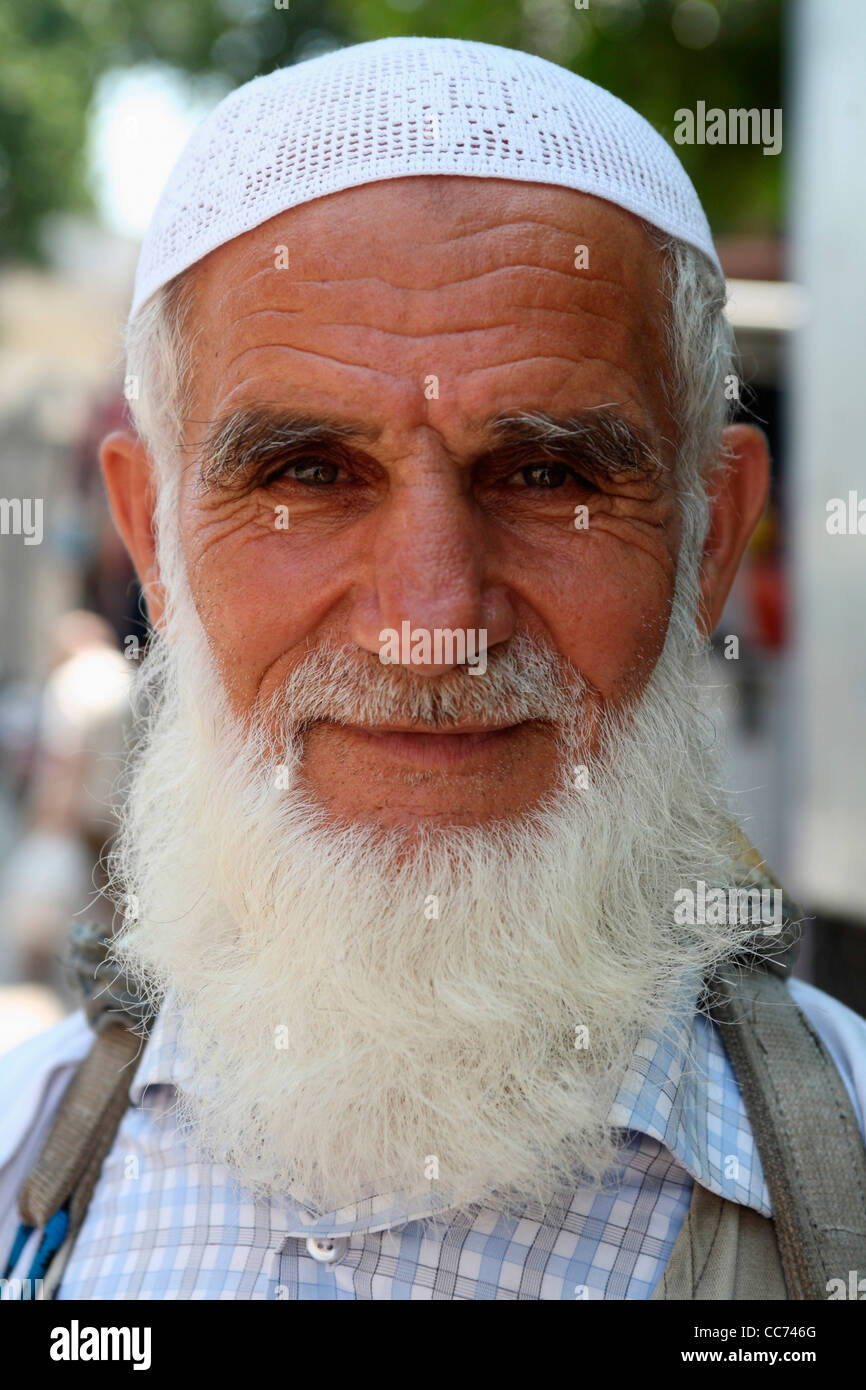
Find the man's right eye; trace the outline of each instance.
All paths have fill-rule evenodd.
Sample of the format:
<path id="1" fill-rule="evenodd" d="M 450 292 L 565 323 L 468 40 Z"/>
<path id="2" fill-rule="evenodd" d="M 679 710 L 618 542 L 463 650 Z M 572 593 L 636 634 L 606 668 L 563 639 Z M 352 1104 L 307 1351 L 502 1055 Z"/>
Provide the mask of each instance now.
<path id="1" fill-rule="evenodd" d="M 340 471 L 339 465 L 333 462 L 321 460 L 299 461 L 288 466 L 283 476 L 311 485 L 325 485 L 335 483 Z"/>

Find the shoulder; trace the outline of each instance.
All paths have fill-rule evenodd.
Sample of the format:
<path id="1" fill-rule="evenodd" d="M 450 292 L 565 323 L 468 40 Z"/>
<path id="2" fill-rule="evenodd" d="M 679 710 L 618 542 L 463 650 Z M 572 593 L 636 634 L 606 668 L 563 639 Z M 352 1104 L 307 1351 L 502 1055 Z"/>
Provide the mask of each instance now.
<path id="1" fill-rule="evenodd" d="M 793 978 L 788 981 L 789 992 L 825 1045 L 842 1077 L 850 1098 L 862 1133 L 866 1140 L 866 1020 L 839 1001 L 803 981 Z"/>

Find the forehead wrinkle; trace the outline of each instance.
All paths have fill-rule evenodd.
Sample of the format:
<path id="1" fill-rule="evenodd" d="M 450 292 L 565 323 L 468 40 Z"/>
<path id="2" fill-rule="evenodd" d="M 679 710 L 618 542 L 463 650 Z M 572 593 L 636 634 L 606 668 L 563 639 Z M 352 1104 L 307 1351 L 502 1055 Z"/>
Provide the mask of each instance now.
<path id="1" fill-rule="evenodd" d="M 538 372 L 540 364 L 560 361 L 567 366 L 586 367 L 595 377 L 599 367 L 613 370 L 633 383 L 641 410 L 649 406 L 657 374 L 647 375 L 648 363 L 635 354 L 634 336 L 647 326 L 650 307 L 642 291 L 642 285 L 634 281 L 635 271 L 640 269 L 640 250 L 631 238 L 622 249 L 614 245 L 611 255 L 604 254 L 602 266 L 595 258 L 592 273 L 588 270 L 576 277 L 567 269 L 525 264 L 498 264 L 481 272 L 473 271 L 455 281 L 450 279 L 429 289 L 418 289 L 416 280 L 407 288 L 383 276 L 341 276 L 336 279 L 294 280 L 294 269 L 278 272 L 269 261 L 265 265 L 245 247 L 243 257 L 236 265 L 241 272 L 240 279 L 226 285 L 223 313 L 228 302 L 239 310 L 250 305 L 237 319 L 247 337 L 259 337 L 268 312 L 279 315 L 273 321 L 275 328 L 282 322 L 289 331 L 296 322 L 301 328 L 300 337 L 307 337 L 303 301 L 319 299 L 315 307 L 321 313 L 329 308 L 328 299 L 338 297 L 354 312 L 351 296 L 352 288 L 363 288 L 364 284 L 386 286 L 395 295 L 411 295 L 417 305 L 441 292 L 447 308 L 448 286 L 483 285 L 486 278 L 504 271 L 514 271 L 515 287 L 525 291 L 520 297 L 531 302 L 513 303 L 514 316 L 505 322 L 453 329 L 410 332 L 374 327 L 367 323 L 348 324 L 341 320 L 327 325 L 338 351 L 329 353 L 319 343 L 313 348 L 287 343 L 249 343 L 231 360 L 226 369 L 227 375 L 240 364 L 245 367 L 244 379 L 222 393 L 224 403 L 236 399 L 252 385 L 260 387 L 262 374 L 278 379 L 283 369 L 276 364 L 292 359 L 277 358 L 272 372 L 250 371 L 245 359 L 246 352 L 267 351 L 271 346 L 298 353 L 299 371 L 305 371 L 307 362 L 334 363 L 335 372 L 344 370 L 357 375 L 360 390 L 365 375 L 373 374 L 375 381 L 387 383 L 389 388 L 402 382 L 402 372 L 385 360 L 371 366 L 371 353 L 363 349 L 361 359 L 347 360 L 342 351 L 342 330 L 374 335 L 384 344 L 391 340 L 398 351 L 397 344 L 421 342 L 426 338 L 447 345 L 451 334 L 451 342 L 472 342 L 470 334 L 496 333 L 500 336 L 518 325 L 523 332 L 535 330 L 539 325 L 560 325 L 560 334 L 576 319 L 584 318 L 589 331 L 605 325 L 618 336 L 611 340 L 615 361 L 611 361 L 611 353 L 580 356 L 579 345 L 568 341 L 564 352 L 557 354 L 536 353 L 490 364 L 477 362 L 461 366 L 461 375 L 482 383 L 491 379 L 484 373 L 505 371 L 523 365 Z M 523 253 L 528 237 L 538 231 L 537 248 L 547 259 L 561 236 L 596 241 L 600 230 L 591 219 L 592 233 L 542 221 L 535 223 L 524 216 L 451 234 L 447 230 L 442 240 L 431 244 L 442 247 L 445 255 L 449 244 L 484 245 L 492 255 Z M 263 277 L 277 274 L 283 276 L 280 288 L 274 283 L 274 297 L 288 307 L 252 308 L 256 293 L 269 292 L 271 286 Z M 211 315 L 221 316 L 219 298 L 209 293 Z M 338 384 L 333 377 L 326 395 L 338 396 Z M 345 257 L 350 261 L 361 252 L 348 246 Z M 598 273 L 601 269 L 623 273 L 617 279 Z M 633 339 L 632 348 L 622 344 L 622 332 Z M 469 215 L 476 218 L 483 215 L 470 205 Z M 301 308 L 292 307 L 290 296 L 301 301 Z M 418 260 L 418 273 L 431 262 Z M 492 239 L 504 228 L 506 235 L 496 242 Z M 605 394 L 610 393 L 610 384 L 600 383 Z M 338 256 L 332 258 L 339 269 L 343 263 Z M 378 314 L 384 310 L 380 304 L 371 306 Z M 491 291 L 495 288 L 492 279 L 487 278 Z M 438 221 L 433 224 L 434 233 L 439 227 Z M 589 332 L 574 337 L 590 337 Z M 535 302 L 539 299 L 560 303 Z M 319 325 L 310 323 L 310 331 Z M 655 414 L 654 404 L 648 413 Z M 384 249 L 376 245 L 373 252 Z M 290 330 L 285 336 L 296 336 Z M 520 229 L 528 233 L 521 237 Z M 439 264 L 433 255 L 434 266 Z"/>
<path id="2" fill-rule="evenodd" d="M 426 339 L 446 340 L 464 338 L 474 334 L 486 334 L 520 327 L 513 317 L 505 320 L 456 327 L 429 328 L 415 331 L 386 328 L 363 322 L 343 322 L 334 320 L 314 324 L 317 329 L 356 331 L 377 335 L 383 339 L 397 339 L 421 343 Z M 259 351 L 286 350 L 307 353 L 314 351 L 318 356 L 350 365 L 370 365 L 345 358 L 329 357 L 318 349 L 310 349 L 293 342 L 263 341 L 248 345 L 226 363 L 227 371 L 247 353 Z M 535 305 L 515 306 L 523 311 L 556 314 L 571 317 L 582 317 L 581 312 L 568 310 L 540 310 Z M 591 314 L 590 317 L 599 318 L 618 327 L 617 322 L 602 314 Z M 603 360 L 586 356 L 573 360 L 589 362 Z M 282 312 L 277 310 L 261 310 L 260 315 Z M 526 324 L 527 329 L 539 326 Z M 258 317 L 256 313 L 247 317 Z M 531 354 L 524 359 L 531 360 Z"/>
<path id="3" fill-rule="evenodd" d="M 378 335 L 383 338 L 421 342 L 427 338 L 461 338 L 473 334 L 481 334 L 517 327 L 511 319 L 501 323 L 456 329 L 430 329 L 419 332 L 401 331 L 362 324 L 328 324 L 329 328 L 357 329 Z M 354 360 L 325 352 L 318 348 L 308 348 L 295 343 L 263 342 L 246 345 L 224 364 L 223 371 L 228 371 L 250 353 L 272 351 L 297 353 L 304 356 L 312 356 L 341 366 L 371 371 L 377 374 L 392 375 L 370 365 L 368 360 Z M 462 371 L 490 370 L 536 360 L 558 360 L 568 362 L 572 365 L 588 363 L 604 363 L 608 366 L 614 365 L 608 358 L 582 354 L 571 356 L 561 353 L 523 353 L 517 359 L 497 358 L 496 362 L 483 367 L 465 366 Z M 591 313 L 591 317 L 599 318 L 615 327 L 622 328 L 622 323 L 608 315 Z M 620 364 L 617 369 L 625 372 L 636 382 L 632 372 Z M 576 313 L 579 318 L 582 311 L 564 311 L 563 314 Z M 543 309 L 538 312 L 548 313 L 552 311 Z M 521 306 L 528 309 L 535 306 Z"/>
<path id="4" fill-rule="evenodd" d="M 505 363 L 475 365 L 465 368 L 463 374 L 466 379 L 482 377 L 491 372 L 498 372 L 501 366 L 526 364 L 539 360 L 543 361 L 556 360 L 554 355 L 544 355 L 522 356 Z M 234 397 L 251 387 L 261 390 L 262 381 L 259 375 L 250 375 L 236 383 L 223 397 L 225 407 L 211 418 L 221 419 L 230 413 L 228 405 Z M 654 414 L 647 409 L 647 403 L 642 394 L 638 380 L 625 367 L 620 367 L 617 372 L 628 379 L 635 390 L 635 408 L 652 420 Z M 348 363 L 341 359 L 328 359 L 335 361 L 339 367 L 353 368 L 357 365 L 360 370 L 384 377 L 390 382 L 401 380 L 392 373 L 378 370 L 365 363 L 358 364 Z M 598 365 L 609 368 L 611 364 L 607 358 L 585 356 L 577 358 L 559 358 L 569 364 Z M 263 345 L 246 351 L 269 351 L 269 345 Z M 271 408 L 281 412 L 284 407 L 278 402 L 273 402 Z M 483 431 L 487 428 L 486 420 L 473 428 Z M 240 412 L 249 406 L 246 401 L 234 408 Z M 620 400 L 620 408 L 626 402 Z M 598 409 L 598 407 L 586 407 L 586 409 Z"/>
<path id="5" fill-rule="evenodd" d="M 347 305 L 354 305 L 349 295 L 338 295 L 339 305 L 329 304 L 326 295 L 313 305 L 315 321 L 306 322 L 304 305 L 252 307 L 236 319 L 241 332 L 251 332 L 256 339 L 268 323 L 267 314 L 274 314 L 273 327 L 278 331 L 282 323 L 289 332 L 289 337 L 303 339 L 316 328 L 338 336 L 342 330 L 375 335 L 383 341 L 422 343 L 426 339 L 461 341 L 473 333 L 500 332 L 518 328 L 522 331 L 534 332 L 579 320 L 631 338 L 647 329 L 646 305 L 628 288 L 620 287 L 620 304 L 606 304 L 605 289 L 610 282 L 587 278 L 582 282 L 585 287 L 603 295 L 602 304 L 566 302 L 561 295 L 546 296 L 539 286 L 523 282 L 521 294 L 511 296 L 512 314 L 504 321 L 483 321 L 457 327 L 428 324 L 412 328 L 399 328 L 388 323 L 389 312 L 408 306 L 413 316 L 434 314 L 437 309 L 450 316 L 452 308 L 445 294 L 441 305 L 436 301 L 437 290 L 394 291 L 407 297 L 403 304 L 373 303 L 356 308 L 360 318 L 355 322 L 326 317 L 335 308 L 344 316 Z M 309 354 L 311 349 L 302 342 L 248 342 L 223 367 L 227 372 L 248 352 L 272 347 Z M 364 346 L 361 359 L 347 359 L 340 351 L 328 353 L 321 343 L 311 350 L 321 359 L 351 368 L 372 370 L 368 349 Z M 552 271 L 543 276 L 551 289 L 550 275 L 555 275 L 559 283 L 572 281 L 564 272 Z M 495 303 L 475 304 L 475 313 L 496 312 Z M 623 313 L 623 299 L 631 306 L 630 323 Z M 294 285 L 286 290 L 304 295 L 301 287 Z M 511 267 L 499 267 L 487 274 L 496 274 Z M 599 359 L 591 357 L 576 358 L 591 363 Z M 297 336 L 292 330 L 294 324 L 299 325 Z M 478 281 L 482 277 L 470 276 L 466 279 Z M 631 371 L 634 378 L 645 373 Z M 654 372 L 651 381 L 643 384 L 654 386 Z M 550 297 L 561 302 L 544 302 Z M 464 314 L 467 308 L 457 305 Z"/>
<path id="6" fill-rule="evenodd" d="M 459 277 L 451 277 L 435 285 L 400 284 L 377 275 L 339 277 L 327 279 L 283 279 L 278 283 L 289 291 L 302 291 L 312 286 L 323 292 L 344 286 L 381 285 L 400 294 L 409 294 L 415 297 L 428 296 L 495 276 L 517 273 L 524 271 L 535 277 L 552 277 L 572 287 L 575 283 L 573 274 L 553 267 L 539 266 L 520 262 L 494 266 Z M 642 318 L 646 317 L 646 308 L 640 296 L 619 281 L 587 272 L 580 283 L 582 287 L 600 291 L 611 290 L 639 306 Z M 536 308 L 541 312 L 605 318 L 612 322 L 620 322 L 620 317 L 612 310 L 608 313 L 585 305 L 578 309 L 552 304 L 514 304 L 515 308 Z M 276 303 L 234 315 L 233 321 L 239 323 L 258 315 L 271 312 L 293 316 L 302 315 L 305 307 L 283 307 Z M 224 298 L 229 299 L 252 288 L 251 282 L 245 286 L 237 286 Z"/>
<path id="7" fill-rule="evenodd" d="M 452 194 L 444 207 L 441 199 L 442 178 L 426 180 L 420 190 L 407 178 L 397 211 L 401 216 L 401 237 L 384 239 L 377 230 L 383 211 L 394 213 L 391 185 L 374 184 L 340 192 L 286 211 L 238 238 L 234 245 L 229 293 L 231 297 L 261 285 L 262 277 L 277 274 L 292 280 L 301 292 L 306 285 L 381 283 L 397 290 L 417 288 L 420 273 L 435 274 L 440 258 L 475 241 L 483 240 L 484 259 L 506 260 L 492 270 L 517 269 L 507 256 L 526 252 L 546 263 L 555 258 L 558 266 L 518 263 L 529 272 L 555 274 L 571 281 L 571 245 L 575 238 L 602 245 L 604 277 L 594 274 L 598 259 L 593 257 L 593 270 L 581 271 L 581 281 L 641 301 L 642 260 L 654 256 L 653 245 L 632 216 L 589 194 L 542 185 L 532 188 L 533 205 L 526 209 L 527 188 L 507 181 L 464 180 L 459 184 L 446 176 L 444 188 Z M 412 257 L 413 248 L 419 248 L 408 286 L 383 276 L 341 277 L 336 280 L 294 280 L 294 268 L 277 272 L 270 260 L 273 240 L 300 240 L 300 266 L 315 254 L 317 268 L 330 259 L 338 270 L 367 254 L 354 234 L 360 229 L 367 234 L 370 261 L 385 259 L 389 270 Z M 315 232 L 328 222 L 328 248 L 315 248 Z M 557 243 L 568 244 L 568 269 L 561 269 Z M 435 284 L 469 284 L 474 274 Z M 342 215 L 333 227 L 333 213 L 338 207 Z M 332 209 L 329 197 L 339 200 Z M 265 244 L 268 258 L 262 264 Z"/>
<path id="8" fill-rule="evenodd" d="M 485 365 L 467 369 L 465 375 L 483 375 L 492 371 L 498 371 L 503 366 L 542 361 L 557 361 L 564 362 L 571 366 L 586 366 L 601 365 L 610 371 L 613 365 L 607 357 L 584 355 L 566 357 L 561 354 L 533 354 L 490 365 Z M 615 376 L 625 378 L 634 389 L 636 408 L 651 419 L 651 413 L 643 399 L 639 381 L 627 367 L 616 365 L 614 372 Z"/>
<path id="9" fill-rule="evenodd" d="M 393 290 L 422 293 L 431 292 L 447 286 L 464 284 L 491 274 L 523 270 L 539 275 L 557 275 L 569 282 L 573 282 L 573 272 L 554 266 L 514 260 L 503 260 L 498 264 L 487 266 L 461 277 L 449 277 L 433 284 L 420 285 L 416 274 L 411 281 L 405 284 L 385 275 L 371 274 L 300 277 L 268 267 L 241 282 L 235 284 L 225 297 L 244 293 L 264 277 L 280 276 L 280 282 L 295 287 L 317 286 L 323 288 L 346 285 L 377 284 Z M 626 288 L 620 281 L 599 276 L 592 276 L 587 272 L 584 276 L 584 283 L 604 284 L 621 290 Z"/>
<path id="10" fill-rule="evenodd" d="M 350 276 L 333 279 L 298 280 L 268 267 L 257 270 L 245 283 L 233 285 L 222 302 L 239 300 L 237 308 L 263 290 L 262 276 L 283 275 L 279 288 L 274 282 L 274 303 L 251 307 L 237 314 L 233 321 L 239 325 L 254 325 L 270 313 L 290 324 L 296 321 L 302 325 L 311 306 L 319 328 L 324 321 L 331 330 L 358 328 L 398 339 L 419 340 L 426 336 L 456 334 L 513 327 L 511 318 L 502 323 L 483 323 L 476 328 L 401 330 L 395 327 L 380 327 L 372 320 L 386 318 L 399 303 L 368 301 L 368 295 L 352 300 L 351 294 L 367 286 L 383 286 L 395 295 L 405 296 L 409 308 L 422 314 L 438 308 L 435 296 L 445 290 L 441 309 L 449 313 L 447 290 L 484 283 L 492 277 L 510 273 L 518 280 L 510 304 L 515 313 L 538 315 L 539 320 L 585 319 L 625 330 L 641 331 L 647 327 L 648 306 L 638 286 L 586 271 L 577 282 L 570 271 L 522 262 L 494 266 L 430 286 L 400 285 L 381 275 Z M 356 322 L 326 318 L 333 299 L 348 300 L 360 317 Z M 564 303 L 563 296 L 555 292 L 565 287 L 583 295 L 584 302 L 575 304 L 572 293 Z M 219 315 L 219 307 L 215 302 L 210 311 Z M 346 306 L 341 302 L 339 312 L 344 315 Z"/>
<path id="11" fill-rule="evenodd" d="M 558 236 L 565 240 L 579 238 L 612 241 L 611 229 L 606 224 L 614 221 L 616 230 L 630 243 L 631 259 L 638 248 L 652 255 L 653 246 L 633 215 L 594 195 L 553 185 L 534 185 L 532 209 L 522 206 L 511 216 L 501 205 L 505 190 L 524 202 L 528 191 L 521 182 L 464 178 L 456 185 L 454 177 L 440 176 L 453 185 L 451 198 L 443 211 L 442 189 L 426 189 L 423 198 L 417 199 L 418 188 L 400 190 L 400 210 L 404 231 L 400 245 L 405 252 L 452 246 L 480 238 L 492 237 L 514 243 L 520 232 L 526 232 L 525 240 L 549 242 Z M 257 256 L 258 245 L 317 233 L 325 223 L 333 231 L 335 209 L 339 209 L 337 224 L 353 241 L 358 230 L 371 234 L 375 250 L 384 244 L 375 235 L 382 216 L 382 186 L 370 184 L 343 190 L 278 213 L 262 225 L 242 235 L 243 250 Z M 556 205 L 567 199 L 569 212 L 560 224 Z M 438 239 L 434 232 L 448 218 L 452 223 Z M 270 265 L 256 269 L 255 276 L 270 272 Z M 418 230 L 413 236 L 408 233 L 413 223 Z M 546 198 L 547 210 L 539 205 Z"/>
<path id="12" fill-rule="evenodd" d="M 534 275 L 555 276 L 568 283 L 572 283 L 572 277 L 565 272 L 549 267 L 536 267 L 523 262 L 493 267 L 461 277 L 447 279 L 438 284 L 421 286 L 417 284 L 399 285 L 380 276 L 345 277 L 328 280 L 292 280 L 288 285 L 288 289 L 302 289 L 313 285 L 321 289 L 331 289 L 336 286 L 382 285 L 401 294 L 409 294 L 416 296 L 432 295 L 493 276 L 526 270 Z M 291 314 L 304 313 L 303 309 L 283 309 L 272 305 L 233 317 L 236 323 L 260 313 L 275 312 Z M 616 285 L 615 281 L 587 280 L 594 285 Z M 556 312 L 555 306 L 537 306 L 551 312 Z"/>
<path id="13" fill-rule="evenodd" d="M 316 358 L 336 364 L 338 367 L 356 369 L 369 372 L 376 376 L 384 376 L 390 379 L 396 379 L 395 374 L 380 367 L 374 367 L 364 361 L 354 361 L 328 354 L 316 349 L 300 347 L 294 344 L 272 343 L 252 344 L 243 349 L 227 362 L 224 370 L 228 371 L 232 366 L 250 353 L 263 352 L 297 353 L 302 356 Z M 248 381 L 256 381 L 256 377 L 250 377 L 232 387 L 231 396 Z"/>
<path id="14" fill-rule="evenodd" d="M 207 426 L 205 445 L 214 441 L 219 434 L 230 430 L 247 431 L 271 429 L 275 431 L 319 431 L 342 437 L 356 437 L 375 442 L 382 435 L 382 427 L 361 420 L 349 419 L 344 420 L 326 413 L 290 409 L 269 403 L 252 403 L 245 406 L 234 407 L 216 416 Z"/>
<path id="15" fill-rule="evenodd" d="M 418 332 L 401 331 L 395 328 L 383 328 L 366 320 L 346 321 L 331 319 L 325 321 L 318 319 L 310 327 L 334 329 L 362 329 L 388 337 L 419 339 L 428 336 L 457 336 L 468 333 L 515 327 L 515 320 L 510 318 L 503 321 L 486 323 L 459 328 L 441 329 L 432 328 Z M 510 305 L 514 310 L 553 316 L 598 319 L 615 327 L 623 328 L 621 320 L 617 315 L 583 306 L 579 308 L 533 303 L 522 303 L 512 300 Z M 272 305 L 250 311 L 233 318 L 233 323 L 239 323 L 269 315 L 291 318 L 303 318 L 305 311 L 301 309 L 283 309 Z M 246 350 L 254 350 L 259 346 L 293 346 L 289 344 L 256 344 Z M 436 290 L 415 291 L 416 294 L 436 294 Z"/>
<path id="16" fill-rule="evenodd" d="M 565 239 L 580 234 L 576 217 L 561 225 L 553 213 L 546 219 L 538 212 L 522 211 L 511 217 L 506 209 L 490 207 L 495 198 L 483 196 L 497 180 L 482 179 L 483 188 L 472 191 L 482 194 L 481 205 L 472 196 L 453 200 L 447 206 L 448 212 L 463 225 L 446 230 L 443 237 L 426 239 L 420 235 L 406 236 L 404 246 L 427 248 L 493 235 L 501 235 L 503 230 L 526 229 L 533 233 L 560 233 Z M 340 210 L 339 223 L 351 237 L 359 230 L 358 223 L 370 225 L 375 229 L 383 214 L 379 201 L 369 197 L 376 185 L 366 184 L 353 189 L 340 190 L 316 200 L 286 209 L 237 238 L 245 250 L 251 250 L 259 241 L 270 246 L 280 233 L 276 224 L 281 223 L 284 231 L 301 222 L 301 233 L 313 230 L 324 220 L 332 228 L 334 220 L 330 199 L 339 199 L 343 204 Z M 414 219 L 419 230 L 434 231 L 443 206 L 441 199 L 426 199 L 423 204 L 413 203 L 403 195 L 400 211 L 407 225 Z M 605 218 L 612 213 L 618 222 L 623 211 L 603 200 L 552 185 L 532 186 L 557 195 L 567 192 L 590 198 L 594 205 L 593 212 L 603 210 Z M 427 203 L 434 202 L 435 211 L 432 216 Z M 482 226 L 466 226 L 473 222 L 484 221 Z M 624 220 L 637 223 L 630 213 Z M 526 185 L 518 184 L 517 191 L 522 192 Z M 648 238 L 644 244 L 652 251 Z M 389 180 L 392 186 L 401 180 Z"/>
<path id="17" fill-rule="evenodd" d="M 430 249 L 448 249 L 478 238 L 497 238 L 490 254 L 505 262 L 489 269 L 508 269 L 517 268 L 561 274 L 571 279 L 572 270 L 561 271 L 551 264 L 508 261 L 508 254 L 527 250 L 545 252 L 538 257 L 542 263 L 559 258 L 559 254 L 543 234 L 549 232 L 569 243 L 566 258 L 570 263 L 572 242 L 584 238 L 590 243 L 598 240 L 598 231 L 590 232 L 576 226 L 561 226 L 558 222 L 536 221 L 523 215 L 512 220 L 497 213 L 495 220 L 482 227 L 459 231 L 445 230 L 443 237 L 428 239 L 403 235 L 398 248 L 408 260 L 415 247 L 423 256 L 422 266 L 436 269 L 428 254 Z M 255 286 L 264 276 L 279 275 L 300 286 L 315 283 L 326 286 L 331 284 L 377 282 L 396 289 L 414 289 L 417 284 L 417 271 L 413 281 L 405 285 L 384 276 L 339 276 L 313 280 L 295 278 L 291 270 L 278 270 L 271 264 L 261 265 L 257 248 L 259 242 L 267 242 L 267 260 L 271 258 L 271 244 L 276 236 L 286 234 L 273 226 L 268 234 L 258 228 L 240 238 L 240 243 L 253 236 L 257 239 L 236 252 L 241 262 L 257 261 L 255 268 L 238 276 L 230 293 L 242 292 L 246 286 Z M 581 272 L 582 278 L 620 290 L 627 289 L 627 275 L 612 276 L 595 276 L 587 271 Z M 293 214 L 307 214 L 312 209 L 306 206 L 288 211 L 284 218 L 295 220 L 312 220 L 313 233 L 320 218 L 296 219 Z M 632 253 L 613 257 L 623 272 L 638 258 Z M 525 229 L 532 233 L 532 247 L 525 246 L 528 238 L 518 239 L 514 234 L 514 229 Z M 390 255 L 395 250 L 392 244 L 386 248 L 374 241 L 373 253 L 387 249 Z M 440 283 L 465 283 L 474 277 L 470 276 Z M 304 259 L 304 247 L 300 251 L 300 260 Z M 470 208 L 468 215 L 479 215 Z M 493 215 L 485 211 L 487 219 Z"/>

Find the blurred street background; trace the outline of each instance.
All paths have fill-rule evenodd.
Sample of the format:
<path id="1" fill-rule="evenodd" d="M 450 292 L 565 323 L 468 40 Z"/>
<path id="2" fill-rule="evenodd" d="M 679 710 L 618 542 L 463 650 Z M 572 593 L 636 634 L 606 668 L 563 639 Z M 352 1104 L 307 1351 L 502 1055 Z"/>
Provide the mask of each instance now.
<path id="1" fill-rule="evenodd" d="M 866 500 L 861 535 L 828 532 L 828 502 L 866 498 L 866 363 L 862 327 L 866 310 L 866 83 L 866 6 L 859 0 L 431 0 L 90 0 L 5 0 L 0 17 L 0 547 L 0 1053 L 60 1017 L 69 1006 L 57 952 L 73 917 L 100 916 L 101 855 L 112 834 L 111 790 L 128 732 L 128 685 L 145 632 L 134 574 L 108 517 L 98 466 L 98 441 L 125 417 L 121 345 L 138 245 L 162 184 L 193 126 L 230 88 L 260 73 L 358 41 L 400 34 L 444 35 L 522 48 L 581 72 L 630 103 L 673 143 L 676 110 L 698 106 L 783 111 L 783 144 L 777 155 L 759 145 L 675 145 L 705 204 L 730 286 L 730 311 L 742 357 L 740 410 L 769 436 L 774 463 L 772 495 L 713 643 L 719 735 L 727 745 L 727 783 L 747 833 L 809 918 L 797 972 L 866 1014 L 866 885 L 861 864 L 866 833 Z M 41 539 L 14 532 L 8 499 L 43 499 Z"/>

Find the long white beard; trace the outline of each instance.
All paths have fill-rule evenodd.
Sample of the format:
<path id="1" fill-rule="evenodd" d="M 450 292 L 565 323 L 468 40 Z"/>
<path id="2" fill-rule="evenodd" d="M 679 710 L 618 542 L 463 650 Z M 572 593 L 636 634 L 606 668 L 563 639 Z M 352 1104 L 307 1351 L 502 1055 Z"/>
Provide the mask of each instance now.
<path id="1" fill-rule="evenodd" d="M 253 1191 L 292 1192 L 328 1211 L 369 1195 L 434 1189 L 450 1207 L 547 1201 L 562 1184 L 599 1180 L 617 1156 L 607 1113 L 641 1034 L 674 1029 L 690 1014 L 701 975 L 731 953 L 742 928 L 673 924 L 674 892 L 700 879 L 723 887 L 736 881 L 728 830 L 719 805 L 711 726 L 702 711 L 697 650 L 682 608 L 673 615 L 663 655 L 638 703 L 603 722 L 595 758 L 587 758 L 581 681 L 563 659 L 522 638 L 491 658 L 485 678 L 470 679 L 465 669 L 435 681 L 329 649 L 312 651 L 291 676 L 282 707 L 284 740 L 255 735 L 230 713 L 192 605 L 185 599 L 146 659 L 140 681 L 150 702 L 143 743 L 136 756 L 114 866 L 117 890 L 136 904 L 117 940 L 116 959 L 154 994 L 172 988 L 180 1004 L 192 1082 L 179 1092 L 179 1117 L 202 1154 L 226 1162 Z M 486 826 L 386 832 L 328 824 L 303 783 L 303 719 L 329 709 L 334 717 L 476 717 L 481 707 L 518 718 L 545 712 L 557 724 L 562 773 L 546 802 L 521 818 Z M 588 765 L 589 787 L 575 786 L 575 764 Z"/>

